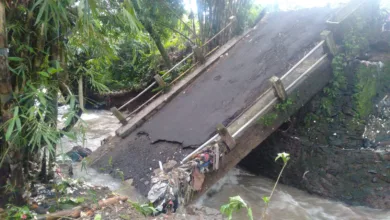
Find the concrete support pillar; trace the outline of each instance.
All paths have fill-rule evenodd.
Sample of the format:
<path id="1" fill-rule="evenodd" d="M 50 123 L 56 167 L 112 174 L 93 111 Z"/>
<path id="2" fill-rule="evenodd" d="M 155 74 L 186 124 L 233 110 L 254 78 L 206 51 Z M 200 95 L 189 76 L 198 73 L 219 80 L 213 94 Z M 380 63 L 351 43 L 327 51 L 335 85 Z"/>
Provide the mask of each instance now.
<path id="1" fill-rule="evenodd" d="M 122 124 L 122 125 L 126 125 L 127 123 L 127 121 L 123 114 L 115 107 L 113 107 L 110 109 L 111 111 L 114 115 Z"/>
<path id="2" fill-rule="evenodd" d="M 197 61 L 203 64 L 205 61 L 205 57 L 203 53 L 201 48 L 197 46 L 195 46 L 192 48 L 194 53 L 195 59 Z"/>
<path id="3" fill-rule="evenodd" d="M 331 31 L 325 30 L 321 33 L 321 38 L 326 41 L 325 42 L 326 47 L 324 48 L 326 53 L 329 53 L 334 56 L 337 54 L 337 47 L 334 39 L 333 34 Z"/>
<path id="4" fill-rule="evenodd" d="M 160 87 L 163 88 L 166 86 L 166 83 L 160 75 L 156 74 L 154 77 L 154 78 Z"/>
<path id="5" fill-rule="evenodd" d="M 220 137 L 223 142 L 224 143 L 225 143 L 229 150 L 233 149 L 235 147 L 236 143 L 234 139 L 228 131 L 226 127 L 222 124 L 218 124 L 217 127 L 217 133 L 218 133 Z"/>
<path id="6" fill-rule="evenodd" d="M 275 95 L 282 101 L 288 100 L 287 99 L 287 94 L 283 84 L 280 78 L 274 76 L 270 78 L 270 83 L 271 81 L 274 91 Z"/>

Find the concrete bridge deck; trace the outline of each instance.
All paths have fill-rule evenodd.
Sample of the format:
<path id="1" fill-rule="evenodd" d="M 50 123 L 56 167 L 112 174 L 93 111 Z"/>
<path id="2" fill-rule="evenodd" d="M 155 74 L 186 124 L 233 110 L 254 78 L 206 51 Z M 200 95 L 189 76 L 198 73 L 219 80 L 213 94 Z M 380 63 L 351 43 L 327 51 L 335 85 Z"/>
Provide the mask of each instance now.
<path id="1" fill-rule="evenodd" d="M 94 161 L 93 166 L 112 173 L 117 169 L 123 172 L 125 179 L 133 178 L 135 186 L 142 194 L 146 194 L 150 187 L 150 178 L 154 169 L 158 168 L 158 161 L 180 160 L 215 134 L 215 128 L 218 123 L 228 125 L 252 105 L 260 95 L 270 88 L 268 79 L 273 76 L 281 76 L 285 73 L 310 50 L 321 41 L 320 34 L 327 27 L 325 22 L 333 11 L 328 8 L 316 8 L 287 12 L 281 12 L 269 15 L 252 31 L 242 39 L 220 59 L 194 81 L 172 100 L 132 133 L 123 139 L 115 137 L 92 154 Z M 315 63 L 322 53 L 306 66 L 307 67 Z M 249 141 L 241 143 L 251 144 Z M 304 72 L 304 68 L 298 71 Z"/>

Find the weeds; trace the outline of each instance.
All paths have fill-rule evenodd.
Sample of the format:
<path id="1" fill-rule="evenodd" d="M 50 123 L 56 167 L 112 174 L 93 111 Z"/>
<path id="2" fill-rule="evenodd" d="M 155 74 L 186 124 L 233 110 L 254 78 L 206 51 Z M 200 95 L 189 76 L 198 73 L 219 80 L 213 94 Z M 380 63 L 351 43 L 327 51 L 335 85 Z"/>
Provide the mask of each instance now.
<path id="1" fill-rule="evenodd" d="M 233 213 L 238 211 L 244 208 L 247 210 L 248 219 L 253 220 L 253 215 L 252 210 L 246 202 L 239 196 L 229 197 L 229 203 L 221 206 L 221 210 L 220 208 L 221 213 L 228 217 L 229 220 L 233 219 L 232 218 Z M 262 219 L 265 219 L 268 207 L 272 199 L 272 197 L 278 184 L 281 176 L 287 164 L 290 159 L 290 155 L 288 153 L 282 152 L 284 153 L 278 153 L 277 158 L 276 156 L 275 161 L 282 159 L 283 163 L 283 166 L 280 172 L 272 190 L 270 195 L 269 196 L 265 196 L 262 198 L 265 204 L 265 207 L 262 214 Z"/>
<path id="2" fill-rule="evenodd" d="M 147 216 L 149 216 L 157 214 L 159 212 L 154 208 L 153 204 L 140 204 L 136 202 L 130 202 L 129 200 L 129 202 L 132 206 L 135 209 L 140 213 L 146 217 Z"/>
<path id="3" fill-rule="evenodd" d="M 281 158 L 283 162 L 283 166 L 274 185 L 274 186 L 269 197 L 263 197 L 263 201 L 264 201 L 266 206 L 265 207 L 262 216 L 263 220 L 266 216 L 266 213 L 270 202 L 277 186 L 279 182 L 281 176 L 287 164 L 290 159 L 290 155 L 288 153 L 282 152 L 284 153 L 278 153 L 277 157 L 275 158 L 275 162 L 276 161 Z"/>
<path id="4" fill-rule="evenodd" d="M 242 209 L 243 208 L 245 208 L 247 211 L 248 218 L 251 220 L 253 220 L 253 215 L 252 210 L 243 199 L 239 196 L 229 197 L 229 203 L 221 206 L 220 211 L 223 214 L 227 216 L 229 220 L 233 219 L 232 218 L 233 213 L 238 211 Z"/>
<path id="5" fill-rule="evenodd" d="M 33 219 L 34 217 L 34 216 L 30 210 L 27 206 L 24 206 L 20 207 L 12 205 L 8 205 L 7 208 L 7 215 L 5 219 L 9 220 L 18 219 Z"/>
<path id="6" fill-rule="evenodd" d="M 278 115 L 275 113 L 269 113 L 269 114 L 262 116 L 259 120 L 259 122 L 263 124 L 264 126 L 268 126 L 272 125 L 275 120 L 277 119 Z"/>
<path id="7" fill-rule="evenodd" d="M 290 98 L 289 98 L 283 102 L 279 103 L 275 105 L 275 109 L 279 112 L 286 112 L 284 113 L 288 112 L 288 111 L 292 105 L 293 104 L 293 100 Z"/>

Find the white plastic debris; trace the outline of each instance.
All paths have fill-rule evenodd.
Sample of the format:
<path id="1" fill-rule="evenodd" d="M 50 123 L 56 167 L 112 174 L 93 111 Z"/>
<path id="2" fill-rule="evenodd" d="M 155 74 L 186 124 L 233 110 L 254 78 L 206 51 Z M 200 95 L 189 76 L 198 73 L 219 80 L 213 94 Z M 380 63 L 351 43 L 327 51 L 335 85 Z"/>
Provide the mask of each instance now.
<path id="1" fill-rule="evenodd" d="M 148 193 L 148 197 L 147 197 L 149 201 L 153 203 L 162 196 L 163 196 L 166 191 L 168 184 L 164 182 L 161 182 L 154 185 L 153 186 Z"/>

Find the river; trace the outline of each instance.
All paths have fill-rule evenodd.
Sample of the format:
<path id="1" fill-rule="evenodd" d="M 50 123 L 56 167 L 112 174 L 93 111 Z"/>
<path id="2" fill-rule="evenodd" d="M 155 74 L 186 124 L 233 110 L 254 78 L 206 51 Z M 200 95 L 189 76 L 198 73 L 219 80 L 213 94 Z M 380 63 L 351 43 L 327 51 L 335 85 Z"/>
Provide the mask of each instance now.
<path id="1" fill-rule="evenodd" d="M 367 220 L 386 220 L 390 219 L 390 211 L 385 211 L 367 208 L 368 207 L 350 207 L 340 202 L 332 201 L 316 196 L 295 188 L 280 184 L 277 188 L 273 196 L 267 212 L 269 219 L 276 220 Z M 227 203 L 230 197 L 240 195 L 252 208 L 254 217 L 261 216 L 264 208 L 263 196 L 269 196 L 274 184 L 273 180 L 260 176 L 254 176 L 238 169 L 235 169 L 226 177 L 212 190 L 218 190 L 210 196 L 204 196 L 199 203 L 208 207 L 218 209 L 222 204 Z M 233 219 L 247 219 L 246 213 L 243 211 L 235 215 Z"/>
<path id="2" fill-rule="evenodd" d="M 364 207 L 351 207 L 339 202 L 327 200 L 292 187 L 279 184 L 270 204 L 269 213 L 270 219 L 307 220 L 305 219 L 318 220 L 338 219 L 349 220 L 381 220 L 390 219 L 390 211 L 377 210 Z M 202 197 L 197 204 L 216 209 L 219 209 L 221 205 L 227 203 L 230 197 L 240 195 L 253 209 L 254 216 L 261 216 L 264 205 L 262 197 L 270 194 L 274 181 L 264 177 L 251 175 L 239 169 L 234 169 L 211 190 L 211 193 Z M 81 116 L 86 126 L 85 141 L 85 146 L 94 150 L 100 145 L 100 141 L 109 135 L 113 135 L 115 130 L 119 127 L 117 120 L 109 111 L 101 110 L 88 110 Z M 75 171 L 75 178 L 82 178 L 92 184 L 108 186 L 112 190 L 128 195 L 134 201 L 143 200 L 134 190 L 128 182 L 123 183 L 119 180 L 112 177 L 106 174 L 101 174 L 89 167 L 88 174 L 85 171 L 81 172 L 78 165 L 76 165 Z M 82 145 L 82 140 L 74 141 L 67 139 L 63 139 L 63 151 L 65 152 L 76 145 Z M 246 219 L 246 214 L 243 212 L 234 216 L 234 219 Z M 67 107 L 62 107 L 59 112 L 65 112 Z"/>
<path id="3" fill-rule="evenodd" d="M 334 220 L 390 220 L 390 211 L 378 210 L 365 207 L 352 207 L 340 202 L 327 200 L 298 189 L 281 184 L 279 184 L 274 194 L 268 210 L 268 219 L 277 220 Z M 264 206 L 262 197 L 269 195 L 273 187 L 274 181 L 270 179 L 260 176 L 254 176 L 237 168 L 232 171 L 204 196 L 199 200 L 198 205 L 219 209 L 221 205 L 227 203 L 230 197 L 240 195 L 252 208 L 255 219 L 262 214 Z M 82 138 L 76 141 L 65 138 L 62 141 L 62 151 L 66 152 L 76 145 L 80 145 L 95 150 L 100 146 L 100 142 L 109 135 L 114 135 L 114 132 L 120 125 L 117 120 L 109 111 L 101 110 L 88 110 L 82 116 L 86 128 L 84 142 Z M 75 173 L 75 177 L 83 179 L 93 184 L 107 186 L 112 190 L 128 195 L 133 200 L 143 200 L 134 190 L 130 183 L 125 181 L 124 183 L 106 174 L 101 174 L 90 168 L 88 173 L 82 172 L 76 166 Z M 247 219 L 245 211 L 233 215 L 235 219 Z M 64 106 L 59 109 L 60 115 L 65 113 L 67 108 Z M 382 1 L 382 6 L 390 7 L 390 1 Z M 339 1 L 326 1 L 329 2 L 341 2 Z M 311 3 L 318 2 L 312 0 Z M 63 121 L 60 116 L 59 121 Z"/>

